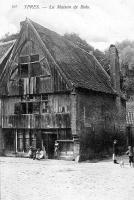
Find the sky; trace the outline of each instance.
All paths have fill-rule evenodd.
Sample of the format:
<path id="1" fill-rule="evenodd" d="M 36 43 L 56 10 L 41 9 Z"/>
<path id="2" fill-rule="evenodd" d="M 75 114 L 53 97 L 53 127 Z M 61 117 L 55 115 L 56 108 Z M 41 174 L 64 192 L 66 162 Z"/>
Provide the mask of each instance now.
<path id="1" fill-rule="evenodd" d="M 81 38 L 85 40 L 95 48 L 97 48 L 102 51 L 109 47 L 110 44 L 115 44 L 116 42 L 120 42 L 126 39 L 130 40 L 134 40 L 134 0 L 2 0 L 0 7 L 0 38 L 9 32 L 10 34 L 14 33 L 19 32 L 20 28 L 20 22 L 26 19 L 27 17 L 36 22 L 39 23 L 45 27 L 50 29 L 62 35 L 66 33 L 74 33 L 78 34 Z M 69 6 L 72 8 L 57 8 L 58 5 L 65 6 Z M 29 7 L 28 5 L 35 5 L 34 9 Z M 82 4 L 85 8 L 80 8 Z"/>

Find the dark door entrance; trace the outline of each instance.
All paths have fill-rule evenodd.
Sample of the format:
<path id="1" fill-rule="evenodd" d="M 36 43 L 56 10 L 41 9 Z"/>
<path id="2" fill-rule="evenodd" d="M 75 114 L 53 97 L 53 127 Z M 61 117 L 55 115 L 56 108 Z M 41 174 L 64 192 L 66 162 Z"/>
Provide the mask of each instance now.
<path id="1" fill-rule="evenodd" d="M 45 145 L 46 152 L 48 156 L 49 159 L 53 159 L 54 157 L 54 152 L 55 140 L 57 140 L 57 134 L 49 133 L 45 133 L 43 134 L 42 135 L 42 143 L 44 147 Z"/>
<path id="2" fill-rule="evenodd" d="M 10 151 L 15 151 L 15 135 L 13 131 L 11 130 L 5 130 L 4 135 L 4 139 L 5 143 L 4 141 L 5 145 L 5 150 Z"/>

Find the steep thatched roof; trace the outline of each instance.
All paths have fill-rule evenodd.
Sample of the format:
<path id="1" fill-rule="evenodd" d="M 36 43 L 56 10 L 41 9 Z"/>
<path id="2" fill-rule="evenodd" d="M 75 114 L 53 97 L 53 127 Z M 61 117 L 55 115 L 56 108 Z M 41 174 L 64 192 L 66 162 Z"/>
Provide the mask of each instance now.
<path id="1" fill-rule="evenodd" d="M 86 52 L 82 49 L 68 40 L 63 36 L 61 36 L 58 34 L 45 28 L 42 26 L 30 20 L 30 21 L 45 44 L 45 45 L 57 64 L 66 76 L 68 80 L 72 83 L 74 87 L 79 88 L 83 88 L 95 91 L 109 93 L 113 94 L 114 92 L 111 86 L 110 78 L 109 76 L 102 67 L 95 57 L 89 53 Z"/>
<path id="2" fill-rule="evenodd" d="M 0 45 L 0 77 L 1 75 L 1 74 L 4 68 L 10 53 L 11 53 L 13 46 L 15 42 L 15 40 L 11 40 L 13 41 L 3 42 L 1 42 Z"/>
<path id="3" fill-rule="evenodd" d="M 52 31 L 47 29 L 40 25 L 30 20 L 27 21 L 32 25 L 44 44 L 56 63 L 59 68 L 65 76 L 72 86 L 76 88 L 83 88 L 94 91 L 112 94 L 116 94 L 112 87 L 109 75 L 106 72 L 94 56 L 91 54 L 82 49 L 81 48 L 64 37 Z M 6 52 L 12 47 L 13 43 L 8 42 L 0 46 L 0 52 L 1 58 L 0 56 L 1 59 L 3 55 L 6 55 Z M 1 69 L 0 72 L 1 74 Z"/>
<path id="4" fill-rule="evenodd" d="M 0 45 L 0 62 L 2 58 L 5 54 L 6 54 L 12 45 L 14 44 L 15 40 L 11 40 L 13 41 L 3 42 L 1 42 Z"/>

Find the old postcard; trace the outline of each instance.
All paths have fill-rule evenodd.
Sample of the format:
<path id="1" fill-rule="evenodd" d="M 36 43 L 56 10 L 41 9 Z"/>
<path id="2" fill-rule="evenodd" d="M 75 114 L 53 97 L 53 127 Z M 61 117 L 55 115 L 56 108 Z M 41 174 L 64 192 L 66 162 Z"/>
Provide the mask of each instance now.
<path id="1" fill-rule="evenodd" d="M 88 200 L 132 200 L 134 193 L 133 188 L 134 182 L 133 178 L 134 172 L 134 154 L 133 150 L 134 142 L 134 24 L 133 16 L 134 4 L 133 0 L 15 0 L 2 0 L 0 6 L 0 200 Z"/>

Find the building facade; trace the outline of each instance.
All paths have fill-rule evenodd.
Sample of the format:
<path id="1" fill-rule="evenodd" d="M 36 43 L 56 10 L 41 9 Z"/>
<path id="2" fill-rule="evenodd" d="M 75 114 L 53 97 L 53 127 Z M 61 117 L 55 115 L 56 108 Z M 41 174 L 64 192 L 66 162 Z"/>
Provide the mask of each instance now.
<path id="1" fill-rule="evenodd" d="M 27 152 L 29 147 L 33 146 L 37 148 L 41 148 L 45 146 L 48 158 L 54 158 L 54 147 L 56 140 L 59 144 L 59 159 L 65 159 L 74 160 L 79 154 L 81 159 L 88 159 L 105 154 L 107 154 L 111 151 L 113 138 L 117 138 L 121 147 L 125 145 L 126 136 L 125 135 L 126 122 L 125 109 L 125 100 L 122 95 L 120 89 L 119 68 L 118 53 L 115 46 L 110 47 L 111 78 L 105 71 L 93 55 L 85 51 L 58 34 L 45 28 L 38 24 L 26 18 L 21 24 L 21 29 L 18 38 L 15 42 L 11 43 L 4 54 L 1 59 L 1 70 L 0 85 L 1 89 L 0 93 L 1 97 L 0 108 L 1 113 L 0 124 L 0 148 L 1 154 L 8 155 L 19 155 L 24 156 Z"/>

